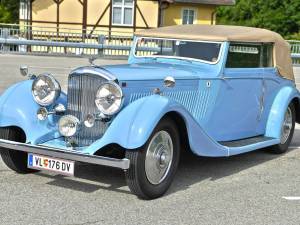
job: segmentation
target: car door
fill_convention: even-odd
[[[218,97],[215,107],[214,114],[211,119],[212,127],[218,127],[214,131],[210,131],[218,141],[226,141],[242,139],[257,136],[262,134],[262,130],[258,129],[261,120],[261,116],[264,109],[264,68],[262,67],[260,58],[262,53],[261,50],[261,44],[243,43],[231,43],[229,47],[226,65],[222,76],[222,80]]]
[[[277,69],[274,67],[273,48],[273,43],[264,43],[263,45],[262,64],[264,71],[263,78],[264,76],[263,89],[263,93],[262,97],[263,105],[263,110],[261,110],[261,120],[257,129],[260,133],[265,133],[266,124],[268,119],[269,114],[275,97],[278,92],[280,88],[280,81],[279,83],[280,76]]]

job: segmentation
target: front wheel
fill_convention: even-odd
[[[126,151],[126,156],[130,161],[130,168],[125,173],[127,183],[131,191],[140,198],[145,199],[153,199],[162,196],[168,189],[175,175],[177,169],[180,156],[180,140],[177,128],[173,120],[166,118],[159,123],[144,146],[138,150],[130,150]]]
[[[7,167],[16,172],[22,174],[31,173],[37,171],[27,168],[27,153],[15,150],[1,149],[0,154],[4,163],[5,163]],[[0,128],[0,139],[2,139],[20,142],[24,143],[25,141],[25,135],[19,129],[7,128]]]
[[[296,115],[295,108],[293,104],[294,103],[290,103],[285,113],[284,119],[282,124],[281,131],[280,143],[271,147],[272,152],[276,154],[281,154],[286,152],[290,144],[293,137],[295,125],[295,119]]]

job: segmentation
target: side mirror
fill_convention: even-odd
[[[175,83],[175,79],[173,77],[169,76],[167,76],[164,80],[164,86],[170,88],[174,87],[176,82]]]
[[[26,76],[28,76],[28,67],[26,66],[22,66],[21,65],[20,70],[21,75],[25,77]]]

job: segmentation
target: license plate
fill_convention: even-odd
[[[40,155],[29,153],[28,156],[28,168],[30,168],[38,170],[46,170],[65,175],[72,176],[74,175],[74,162],[72,161],[58,159]]]

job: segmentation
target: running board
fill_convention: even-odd
[[[235,155],[248,152],[267,147],[281,143],[280,142],[280,140],[276,138],[269,137],[263,136],[258,136],[254,137],[231,141],[226,141],[220,142],[218,143],[222,145],[228,149],[228,156],[233,155]]]
[[[244,139],[230,141],[220,142],[218,143],[220,144],[227,147],[240,147],[249,145],[261,142],[270,141],[268,140],[276,139],[274,138],[263,136],[255,136],[257,137],[253,137]]]

